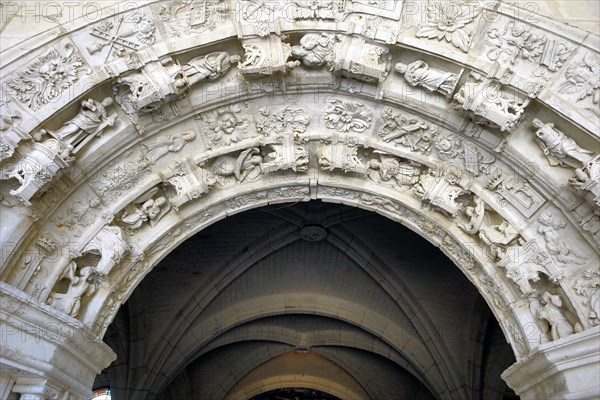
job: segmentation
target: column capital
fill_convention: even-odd
[[[600,390],[600,325],[585,331],[548,343],[542,344],[531,352],[528,357],[514,364],[502,373],[502,377],[507,383],[523,400],[530,399],[596,399]]]
[[[38,399],[57,398],[55,393],[45,393],[49,390],[60,392],[59,398],[88,398],[96,375],[109,365],[116,357],[113,351],[85,325],[79,321],[39,302],[23,292],[0,281],[0,367],[4,373],[14,376],[16,380],[12,392],[30,395]],[[31,387],[37,393],[24,393]]]

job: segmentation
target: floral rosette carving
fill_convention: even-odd
[[[416,36],[422,38],[445,40],[464,52],[467,52],[477,25],[473,22],[480,12],[480,8],[476,5],[466,3],[443,0],[428,0],[427,8],[425,21],[422,22],[417,32]]]

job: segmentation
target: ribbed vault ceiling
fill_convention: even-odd
[[[499,399],[511,397],[499,375],[515,358],[483,299],[455,266],[432,245],[402,225],[375,214],[341,205],[313,201],[306,203],[272,205],[226,218],[186,241],[160,263],[133,293],[110,327],[105,338],[119,357],[98,379],[95,386],[111,386],[114,399],[224,399],[279,398],[293,389],[300,393],[320,392],[343,399],[450,399]]]

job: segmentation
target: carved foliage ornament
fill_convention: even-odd
[[[422,38],[444,40],[464,52],[468,52],[472,37],[476,29],[475,19],[480,14],[480,8],[477,3],[464,1],[432,0],[428,0],[425,19],[421,24],[417,32],[416,36]]]
[[[337,99],[330,102],[324,117],[326,128],[333,129],[338,132],[348,132],[351,130],[355,132],[364,132],[371,124],[372,115],[370,110],[362,103]]]
[[[589,321],[592,326],[600,325],[600,270],[596,269],[587,269],[582,273],[581,277],[574,282],[573,287],[579,295],[583,296],[586,298],[582,304],[587,305],[591,308],[590,309],[588,316]]]
[[[63,91],[71,87],[74,83],[78,81],[78,73],[85,67],[80,57],[76,54],[72,45],[68,43],[60,48],[52,48],[43,55],[38,58],[25,69],[17,73],[17,77],[8,80],[7,85],[9,92],[17,97],[17,99],[35,111],[52,101],[57,99]]]
[[[537,76],[542,76],[546,68],[551,71],[557,71],[563,64],[569,56],[573,49],[561,42],[557,43],[556,40],[549,40],[542,34],[537,34],[531,31],[531,26],[519,23],[513,21],[509,21],[501,33],[496,27],[489,30],[488,35],[493,41],[496,47],[492,49],[488,52],[488,56],[493,62],[502,58],[507,58],[510,63],[514,65],[517,59],[522,59],[541,66],[532,73]]]

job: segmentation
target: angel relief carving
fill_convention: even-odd
[[[593,106],[585,108],[600,116],[599,104],[600,102],[600,54],[593,52],[588,52],[582,59],[569,65],[565,73],[566,80],[558,87],[557,92],[561,94],[571,95],[575,98],[577,103],[589,97]]]
[[[416,36],[422,38],[444,40],[464,52],[468,52],[472,38],[476,30],[476,25],[475,20],[481,10],[477,2],[465,1],[433,0],[428,0],[426,12],[424,20],[419,27]]]
[[[76,54],[72,44],[67,43],[60,47],[52,48],[27,66],[25,70],[17,72],[17,76],[7,81],[6,86],[10,94],[14,95],[19,101],[36,111],[50,102],[59,98],[63,92],[75,84],[79,78],[79,73],[85,68],[82,59]]]

